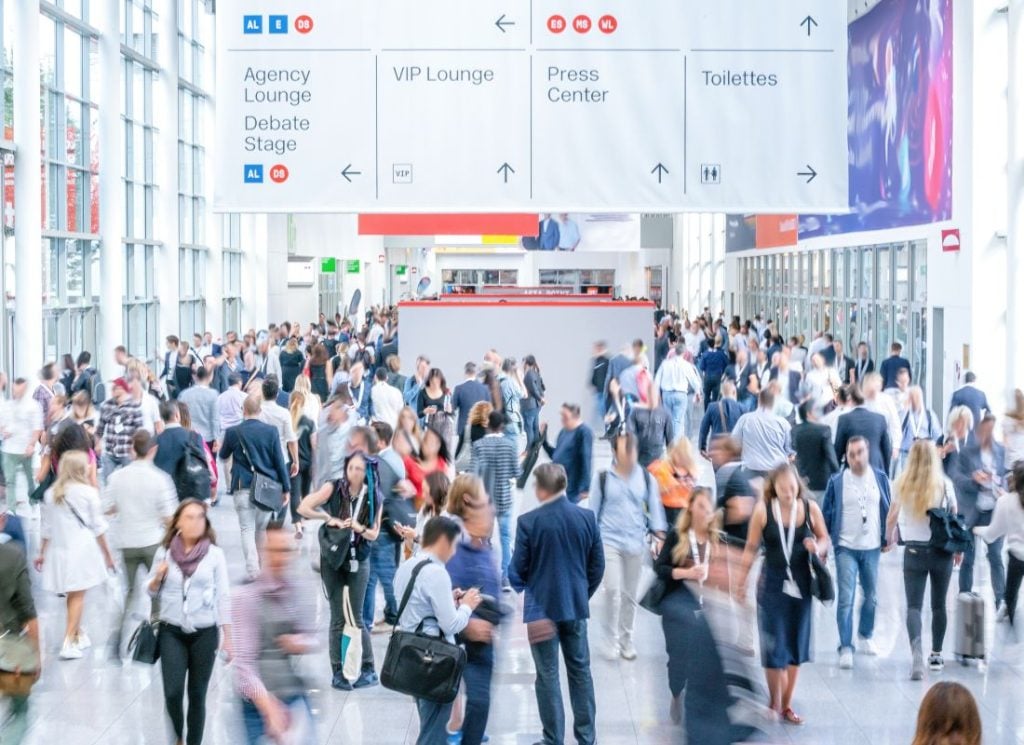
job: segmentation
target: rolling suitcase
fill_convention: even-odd
[[[976,593],[960,593],[956,600],[955,637],[954,652],[956,659],[965,665],[971,660],[979,660],[984,661],[986,656],[985,645],[985,604],[982,598]]]

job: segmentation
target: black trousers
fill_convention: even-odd
[[[1007,605],[1008,617],[1011,624],[1014,624],[1015,611],[1018,600],[1020,587],[1024,578],[1024,561],[1015,557],[1012,552],[1008,554],[1007,577],[1005,600]]]
[[[162,623],[159,634],[160,659],[166,709],[177,738],[189,745],[198,745],[202,744],[206,713],[205,700],[215,661],[219,639],[219,632],[216,626],[199,629],[192,633],[185,632],[179,627]],[[187,735],[183,738],[186,728],[183,700],[187,689],[188,697]]]

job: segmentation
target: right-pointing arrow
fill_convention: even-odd
[[[805,168],[808,170],[799,172],[795,175],[802,177],[807,177],[806,183],[811,183],[816,177],[818,175],[814,168],[808,164]]]
[[[658,184],[662,183],[664,175],[668,175],[670,173],[668,169],[660,162],[652,169],[651,174],[657,174]]]

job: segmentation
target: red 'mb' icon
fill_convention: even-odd
[[[576,32],[583,34],[589,32],[592,24],[589,16],[582,14],[575,17],[573,21],[573,27]]]
[[[617,30],[617,19],[612,15],[603,15],[598,22],[598,27],[600,31],[606,34],[610,34]]]
[[[283,183],[289,178],[289,171],[287,167],[282,164],[271,166],[270,173],[270,179],[276,183]]]
[[[550,17],[547,22],[547,27],[550,32],[556,34],[562,33],[566,28],[566,20],[563,16],[555,14]]]

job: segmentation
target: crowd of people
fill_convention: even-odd
[[[341,317],[189,340],[167,337],[164,357],[154,366],[117,348],[114,375],[99,373],[87,352],[42,366],[38,381],[14,379],[0,413],[6,511],[0,520],[0,632],[0,669],[20,680],[2,689],[10,702],[5,726],[18,743],[25,733],[31,684],[40,670],[33,591],[63,595],[67,618],[58,658],[79,660],[93,644],[82,620],[88,591],[106,583],[123,603],[105,653],[113,660],[142,659],[142,637],[155,635],[168,720],[176,743],[202,743],[207,690],[218,655],[231,664],[248,743],[313,732],[309,682],[292,660],[327,644],[331,688],[352,692],[382,683],[372,632],[419,631],[465,648],[460,696],[453,702],[418,696],[419,743],[485,743],[497,638],[522,592],[544,743],[563,743],[566,724],[559,677],[559,650],[567,670],[575,739],[583,745],[597,740],[588,622],[593,601],[602,629],[600,648],[608,659],[634,661],[637,612],[660,615],[668,659],[668,713],[694,743],[744,741],[770,721],[801,725],[794,703],[800,666],[810,660],[812,601],[836,599],[839,669],[853,668],[857,655],[873,655],[879,555],[902,547],[911,680],[943,670],[948,590],[956,566],[962,593],[973,591],[978,537],[983,543],[998,617],[1013,625],[1024,568],[1024,392],[996,430],[997,416],[969,372],[944,421],[929,408],[898,342],[877,366],[862,343],[851,358],[827,332],[783,340],[771,322],[656,313],[653,348],[639,338],[616,353],[598,341],[579,400],[559,403],[557,437],[551,442],[541,361],[469,349],[462,380],[452,387],[425,350],[411,362],[398,358],[398,311],[376,307],[357,322]],[[246,583],[232,587],[209,512],[230,501],[238,521]],[[326,640],[315,638],[313,577],[322,585],[330,617]],[[595,439],[610,444],[612,466],[594,470]],[[922,625],[925,589],[930,585],[931,628],[926,655]],[[295,560],[302,543],[314,543],[314,573]],[[539,507],[522,511],[523,491],[531,482]],[[751,674],[758,648],[765,681]],[[653,567],[654,583],[645,587],[643,566]],[[933,717],[953,716],[937,705]]]

